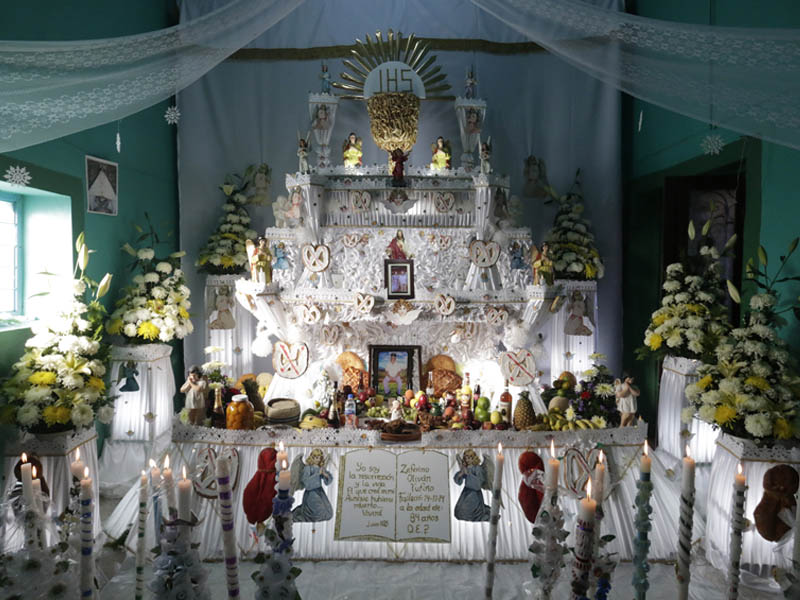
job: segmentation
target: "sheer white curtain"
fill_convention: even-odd
[[[223,60],[294,10],[304,0],[232,0],[220,8],[201,17],[174,27],[143,34],[106,39],[63,42],[0,41],[0,152],[6,152],[70,134],[128,116],[164,100],[198,79]]]
[[[800,149],[800,29],[735,28],[677,23],[639,17],[577,0],[471,0],[474,4],[584,72],[634,96],[685,115],[745,134]]]

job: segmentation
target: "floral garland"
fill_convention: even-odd
[[[112,276],[107,273],[98,284],[85,274],[90,254],[82,232],[75,243],[78,254],[77,276],[72,283],[72,300],[61,311],[48,321],[37,322],[32,328],[34,335],[26,343],[26,350],[18,362],[13,365],[12,375],[3,387],[4,402],[0,407],[0,421],[16,425],[25,430],[37,433],[52,433],[90,426],[96,418],[105,423],[112,422],[114,411],[112,401],[108,396],[103,378],[106,373],[110,351],[109,345],[103,342],[103,321],[105,309],[99,301],[108,291]]]
[[[637,350],[637,356],[642,359],[651,354],[663,359],[666,355],[696,359],[706,359],[711,358],[719,338],[728,330],[726,309],[722,302],[723,298],[719,261],[721,254],[707,237],[701,244],[698,255],[667,266],[661,305],[651,316],[651,321],[645,332],[644,346]],[[722,254],[734,246],[735,235],[726,244]],[[692,241],[695,236],[694,224],[690,221],[689,228],[689,237]],[[710,221],[703,226],[704,237],[710,227]]]
[[[185,285],[184,274],[180,267],[185,252],[181,251],[172,253],[165,257],[157,257],[153,247],[160,242],[151,225],[150,232],[140,236],[140,240],[151,238],[151,246],[135,249],[128,243],[122,249],[133,257],[132,271],[139,271],[133,278],[132,285],[124,289],[120,299],[106,324],[106,329],[110,335],[121,335],[127,341],[137,343],[169,342],[175,339],[182,339],[194,330],[189,316],[190,302],[190,289]]]
[[[781,310],[777,309],[778,299],[774,284],[789,280],[800,281],[800,277],[779,277],[789,258],[794,252],[799,242],[796,238],[790,245],[786,256],[781,257],[780,268],[771,279],[767,274],[767,255],[763,247],[758,248],[760,266],[754,267],[752,260],[747,263],[747,276],[760,290],[750,298],[747,326],[733,329],[717,346],[715,363],[702,365],[698,370],[700,380],[686,387],[686,396],[690,404],[681,417],[687,422],[697,413],[699,418],[733,435],[758,441],[786,440],[800,437],[800,382],[792,365],[786,343],[777,336],[777,328],[786,322],[779,314],[791,311],[800,319],[800,305],[794,304]],[[734,301],[740,302],[739,292],[729,280],[728,285],[729,292]]]
[[[258,167],[250,165],[243,176],[233,174],[227,176],[224,184],[220,186],[226,198],[222,206],[224,213],[219,220],[220,224],[200,251],[196,265],[201,272],[218,275],[225,274],[237,274],[245,272],[248,261],[245,244],[247,240],[257,238],[257,233],[249,227],[251,219],[245,205],[252,204],[265,204],[268,200],[268,186],[270,182],[270,166],[263,164]]]
[[[595,244],[595,238],[591,230],[591,222],[583,217],[584,207],[582,194],[579,181],[580,171],[577,172],[574,186],[575,190],[558,198],[559,208],[554,221],[554,227],[548,234],[545,240],[549,247],[556,279],[589,280],[601,279],[604,275],[604,265]]]

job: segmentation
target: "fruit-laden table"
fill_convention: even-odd
[[[239,463],[232,477],[234,506],[238,507],[235,528],[241,555],[252,555],[257,551],[252,530],[241,509],[243,490],[256,471],[258,452],[283,440],[291,462],[300,452],[306,458],[315,447],[330,457],[326,465],[334,479],[323,488],[333,507],[333,518],[323,522],[294,524],[295,550],[297,558],[329,559],[438,560],[442,561],[485,560],[489,523],[458,520],[451,515],[464,488],[452,478],[459,469],[457,457],[470,447],[479,455],[495,459],[498,443],[502,443],[505,458],[503,468],[503,501],[497,551],[499,560],[528,560],[532,526],[525,518],[517,498],[522,478],[517,466],[520,454],[528,449],[537,452],[546,462],[551,438],[562,461],[560,486],[568,529],[573,530],[578,500],[573,490],[584,488],[588,468],[593,468],[601,446],[605,451],[608,461],[608,473],[605,481],[603,533],[612,533],[617,536],[608,549],[624,560],[632,557],[634,536],[633,509],[641,452],[647,429],[641,421],[637,427],[563,432],[463,431],[437,430],[425,433],[419,441],[396,444],[382,442],[378,431],[319,429],[307,432],[294,429],[265,428],[253,431],[236,431],[188,426],[176,421],[173,426],[173,442],[169,452],[177,474],[185,463],[191,473],[212,447],[217,455],[236,454]],[[446,455],[449,485],[450,543],[433,543],[358,541],[335,541],[336,510],[341,490],[337,484],[342,456],[354,450],[387,450],[398,455],[411,451],[437,452]],[[679,492],[667,478],[665,468],[654,457],[652,469],[655,486],[650,558],[667,558],[674,555],[677,541]],[[221,558],[222,549],[217,502],[195,493],[193,509],[201,522],[194,534],[202,559]],[[138,484],[128,492],[106,523],[106,533],[119,536],[135,517],[138,499]],[[148,527],[148,548],[154,545],[152,528]],[[128,539],[129,548],[134,548],[136,537],[134,530]],[[490,505],[490,491],[482,491],[483,501]],[[295,507],[300,503],[304,492],[297,491]]]

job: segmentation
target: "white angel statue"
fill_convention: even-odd
[[[317,522],[330,520],[333,515],[333,509],[322,485],[329,485],[332,481],[332,475],[325,469],[329,457],[319,449],[313,449],[304,463],[302,455],[298,455],[292,462],[290,484],[292,493],[301,489],[305,490],[301,503],[293,509],[292,514],[294,522]]]
[[[590,295],[584,295],[580,290],[574,290],[570,296],[567,306],[568,317],[564,327],[564,332],[566,335],[581,336],[590,336],[593,332],[592,328],[587,327],[584,321],[585,316],[594,327],[594,309],[592,303],[592,299]]]
[[[298,161],[298,172],[301,174],[306,174],[310,172],[308,161],[308,155],[311,150],[310,139],[310,131],[305,138],[301,138],[298,131],[298,147],[297,151]]]
[[[489,136],[486,142],[479,142],[480,152],[479,151],[480,161],[480,170],[481,174],[486,175],[490,174],[493,171],[490,163],[492,149],[491,140],[491,136]]]
[[[464,487],[454,509],[454,517],[460,520],[477,522],[490,520],[491,507],[484,503],[482,490],[490,490],[494,477],[494,463],[488,455],[483,454],[483,460],[471,449],[467,449],[461,456],[455,455],[460,469],[454,475],[454,482]]]

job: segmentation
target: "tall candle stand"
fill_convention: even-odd
[[[744,514],[745,495],[747,489],[746,480],[742,472],[742,466],[739,462],[738,471],[735,477],[733,495],[733,500],[731,520],[730,553],[730,561],[728,575],[728,600],[737,600],[739,596],[738,591],[740,576],[740,561],[742,549],[742,535],[745,523]]]
[[[640,470],[640,477],[636,484],[638,492],[635,501],[635,505],[637,510],[634,522],[637,534],[634,544],[633,566],[634,568],[632,582],[635,592],[635,600],[645,600],[647,591],[649,586],[648,577],[649,566],[648,561],[649,547],[650,549],[649,532],[652,527],[650,520],[652,509],[650,505],[650,499],[653,489],[653,485],[650,479],[650,471]]]

